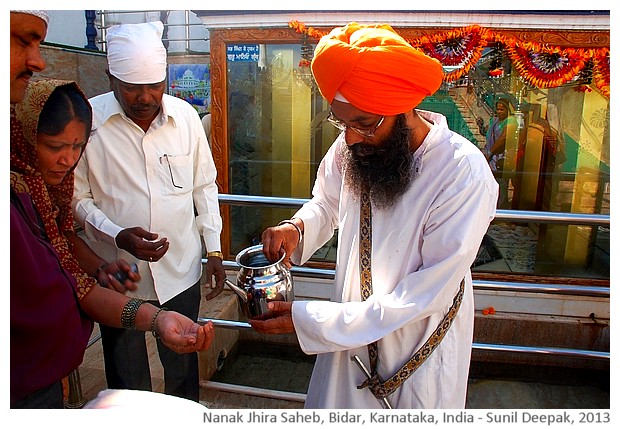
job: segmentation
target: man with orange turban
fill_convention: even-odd
[[[311,68],[322,95],[331,104],[328,120],[342,131],[320,164],[311,199],[292,218],[266,230],[262,235],[264,254],[275,261],[284,250],[294,264],[304,264],[338,229],[338,250],[332,301],[269,302],[270,312],[249,323],[261,333],[295,333],[304,352],[318,355],[304,406],[311,408],[463,408],[465,404],[473,331],[474,310],[471,268],[486,230],[495,215],[498,186],[480,149],[448,128],[445,116],[415,108],[423,99],[439,89],[443,74],[441,64],[412,47],[388,25],[363,25],[351,22],[319,40]]]

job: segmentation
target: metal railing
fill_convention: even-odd
[[[610,298],[610,287],[572,285],[490,281],[474,280],[474,289],[513,292],[527,292],[585,296],[605,298]],[[495,221],[533,222],[539,223],[581,225],[588,225],[610,227],[610,215],[548,212],[511,210],[497,210]],[[218,198],[220,203],[224,204],[242,206],[255,206],[297,209],[310,200],[297,198],[259,196],[228,194],[219,194]],[[334,280],[335,270],[304,267],[293,267],[290,272],[295,275],[312,278]],[[224,261],[225,268],[238,270],[239,266],[233,261]]]
[[[505,210],[497,209],[495,220],[500,221],[532,222],[561,224],[606,226],[609,227],[610,223],[610,215],[586,214],[532,211],[514,210]],[[258,196],[227,194],[220,194],[218,198],[221,203],[232,205],[245,206],[257,206],[283,208],[299,208],[310,199],[278,197]]]
[[[610,298],[610,287],[557,284],[550,284],[515,282],[494,281],[482,280],[473,280],[473,286],[474,290],[483,290],[509,292],[513,293],[516,292],[539,293],[576,296],[585,296],[603,298]],[[291,274],[295,277],[302,277],[312,279],[334,280],[335,276],[335,270],[331,269],[324,269],[295,266],[291,268]],[[223,261],[224,268],[230,271],[238,271],[241,267],[234,261]],[[202,259],[203,265],[208,260]]]
[[[594,297],[610,299],[610,287],[555,284],[474,280],[473,284],[474,290],[485,290],[509,292],[522,292]],[[504,210],[498,210],[495,220],[503,221],[534,222],[564,224],[582,224],[610,227],[610,215],[602,215],[546,212]],[[506,351],[516,353],[551,354],[559,356],[567,356],[609,360],[610,352],[544,347],[531,347],[512,345],[474,343],[472,348],[480,350]],[[224,204],[248,206],[264,206],[284,208],[298,208],[309,199],[223,194],[219,194],[219,201]],[[291,267],[291,274],[296,277],[333,280],[335,276],[335,270],[303,267]],[[239,265],[234,261],[224,261],[224,267],[228,270],[240,270]]]
[[[610,288],[569,285],[487,281],[475,280],[473,284],[475,290],[484,290],[543,293],[610,298]],[[567,357],[610,361],[610,352],[563,348],[482,343],[474,342],[471,350]],[[610,226],[610,216],[598,215],[498,210],[496,219],[510,221],[531,221],[551,223],[580,224]],[[201,387],[226,392],[246,394],[255,396],[301,402],[305,401],[307,395],[282,391],[207,381],[200,381]],[[285,208],[298,208],[309,200],[303,199],[220,194],[219,199],[220,203],[235,205],[256,206],[265,206]],[[299,277],[334,280],[336,270],[302,267],[292,267],[291,274],[295,277]],[[81,392],[81,385],[78,372],[73,374],[70,380],[70,400],[68,406],[80,408],[84,402]],[[228,270],[240,270],[237,262],[225,260],[224,267]],[[89,341],[87,348],[100,339],[100,335]],[[207,259],[202,259],[202,264],[206,263]]]
[[[546,284],[486,281],[474,280],[473,285],[474,290],[484,290],[557,294],[579,296],[588,296],[608,299],[610,295],[610,288],[604,287],[596,287],[555,284]],[[479,343],[473,343],[472,348],[475,350],[496,351],[519,353],[539,354],[610,360],[610,352],[562,348],[544,347],[534,347],[514,345]],[[303,267],[291,267],[291,273],[294,277],[298,277],[333,280],[335,276],[335,270],[325,269],[318,269]],[[235,271],[239,270],[240,266],[235,261],[223,261],[225,269]],[[208,260],[202,259],[203,265]]]
[[[162,37],[163,43],[174,42],[185,42],[185,48],[186,52],[190,52],[190,41],[200,41],[205,42],[210,40],[209,31],[204,26],[203,22],[190,23],[190,13],[196,15],[188,10],[184,10],[183,22],[168,22],[168,17],[162,17],[161,12],[174,12],[172,10],[98,10],[95,12],[99,19],[96,28],[100,31],[100,35],[95,42],[101,44],[101,50],[105,52],[107,48],[106,36],[108,28],[112,25],[118,24],[120,22],[108,22],[108,17],[120,15],[143,15],[143,22],[151,21],[150,17],[157,16],[162,20],[165,28],[178,27],[184,27],[184,36],[177,38]],[[190,37],[190,27],[194,27],[203,29],[204,36],[200,37]]]
[[[474,280],[473,285],[475,290],[498,290],[516,292],[531,292],[601,297],[602,298],[610,298],[610,288],[566,285],[542,284],[507,282],[479,281]],[[473,342],[471,350],[537,355],[541,355],[610,361],[610,352],[552,347],[510,345]],[[306,398],[305,394],[224,383],[202,380],[199,385],[204,388],[225,392],[250,395],[265,398],[277,399],[304,403]],[[66,404],[66,408],[81,408],[85,402],[82,392],[78,369],[69,376],[69,397]],[[292,267],[291,272],[294,277],[299,277],[334,280],[336,270],[301,267]],[[271,203],[287,207],[297,205],[301,200],[269,198]],[[240,270],[239,265],[233,261],[223,261],[226,270]],[[87,348],[101,339],[99,334],[89,340]],[[233,196],[223,196],[222,200],[233,200]],[[250,197],[247,204],[255,204],[256,200]],[[206,263],[207,259],[202,259],[202,264]]]

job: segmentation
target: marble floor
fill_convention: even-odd
[[[472,268],[472,271],[520,274],[534,274],[537,270],[536,264],[538,237],[534,225],[507,223],[492,223],[483,240],[478,257]],[[592,245],[592,260],[588,267],[569,266],[555,267],[551,265],[546,268],[556,271],[560,268],[562,276],[569,276],[589,278],[609,278],[610,268],[610,229],[606,227],[598,227],[595,241]],[[589,227],[583,231],[584,236],[589,234]]]
[[[492,224],[489,228],[484,240],[482,249],[486,248],[490,255],[489,261],[485,263],[477,264],[476,269],[481,271],[519,273],[533,273],[536,254],[537,237],[530,227],[512,224],[505,224]]]

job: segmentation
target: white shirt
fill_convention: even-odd
[[[160,303],[164,303],[197,282],[202,274],[202,245],[200,239],[202,234],[207,251],[219,251],[222,225],[217,197],[216,170],[200,119],[196,111],[186,102],[164,93],[159,116],[155,118],[146,133],[125,115],[113,92],[90,98],[94,116],[94,133],[75,171],[75,188],[73,206],[76,220],[83,227],[90,246],[102,257],[109,261],[121,258],[137,263],[142,279],[137,292],[126,294],[144,299],[158,299]],[[151,263],[137,259],[127,252],[116,247],[115,237],[121,230],[137,226],[166,238],[170,243],[169,251],[159,261]]]
[[[296,264],[304,262],[332,236],[334,228],[339,229],[334,296],[332,301],[297,301],[293,303],[293,321],[301,347],[307,354],[318,354],[305,405],[309,408],[381,408],[380,404],[368,389],[356,389],[366,378],[350,357],[357,355],[370,370],[366,344],[379,340],[379,376],[385,380],[393,375],[431,335],[451,305],[463,277],[466,281],[464,298],[453,324],[439,346],[414,374],[389,397],[394,408],[464,408],[473,332],[474,305],[470,267],[475,259],[480,243],[495,213],[498,187],[484,157],[478,148],[461,136],[449,130],[444,116],[427,112],[418,112],[435,125],[414,155],[415,178],[401,200],[388,211],[372,210],[372,279],[373,293],[366,302],[361,300],[359,274],[359,203],[343,187],[343,181],[338,164],[337,147],[345,144],[342,133],[321,162],[311,200],[294,215],[304,221],[305,233],[301,244],[291,256]]]

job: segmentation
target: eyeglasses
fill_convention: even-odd
[[[348,125],[336,117],[330,109],[327,121],[340,130],[344,132],[348,128],[356,132],[364,137],[370,138],[374,137],[376,131],[385,119],[385,116],[381,116],[381,117],[375,126],[370,129],[362,129]]]
[[[173,175],[169,158],[169,155],[165,154],[164,155],[160,157],[160,163],[163,163],[163,161],[161,160],[165,159],[167,163],[169,168],[170,176],[172,183],[175,188],[182,189],[182,186],[179,186],[175,183]]]

